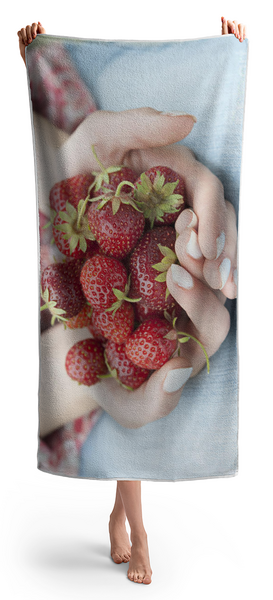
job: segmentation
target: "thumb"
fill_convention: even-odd
[[[187,358],[179,357],[175,357],[169,361],[158,370],[153,373],[152,375],[143,386],[145,385],[145,395],[151,403],[154,398],[156,417],[156,419],[166,416],[171,412],[172,412],[179,402],[184,386],[190,377],[193,370]]]

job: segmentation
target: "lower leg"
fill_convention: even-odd
[[[147,537],[146,531],[144,527],[142,514],[141,495],[141,481],[118,481],[117,483],[124,507],[125,511],[131,530],[131,543],[132,541],[131,554],[128,572],[128,577],[131,581],[148,584],[151,583],[151,578],[152,572],[150,564]]]
[[[128,534],[126,528],[125,524],[126,520],[126,515],[122,499],[117,484],[115,502],[111,515],[110,513],[109,527],[109,531],[111,546],[111,556],[114,562],[118,564],[122,562],[129,562],[130,557],[131,553],[131,547]]]

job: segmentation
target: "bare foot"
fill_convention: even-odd
[[[151,570],[149,555],[148,546],[147,535],[145,532],[141,537],[132,539],[131,556],[129,563],[129,568],[127,574],[128,578],[132,581],[139,583],[150,584],[151,582],[152,568]]]
[[[131,554],[131,547],[128,534],[126,528],[125,524],[125,520],[121,520],[114,517],[115,516],[110,515],[109,525],[109,529],[111,548],[111,556],[114,562],[118,564],[125,562],[129,562]]]

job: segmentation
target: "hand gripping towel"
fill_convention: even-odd
[[[248,39],[241,44],[231,35],[182,41],[110,41],[39,35],[26,50],[26,57],[35,162],[39,264],[39,422],[37,467],[44,472],[81,478],[169,481],[234,476],[238,470],[238,367],[237,312],[238,282],[237,250],[240,180],[248,51]]]

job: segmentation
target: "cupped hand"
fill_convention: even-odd
[[[222,27],[222,35],[230,34],[234,34],[237,39],[242,43],[246,36],[246,28],[244,24],[238,24],[237,20],[231,21],[232,20],[227,20],[223,17],[221,17]]]
[[[17,33],[19,40],[19,50],[25,64],[26,64],[25,55],[25,48],[36,38],[37,34],[45,34],[46,32],[40,22],[36,23],[32,23],[32,25],[28,25],[24,28],[21,28]]]
[[[146,107],[120,112],[97,111],[89,116],[84,121],[63,145],[58,156],[58,164],[65,164],[65,177],[71,177],[79,173],[97,169],[97,164],[90,146],[95,145],[96,153],[105,166],[125,164],[139,174],[153,166],[165,165],[177,171],[185,180],[189,208],[182,212],[175,223],[179,235],[176,242],[176,251],[179,263],[171,267],[167,274],[167,286],[183,310],[177,322],[177,330],[187,332],[201,342],[210,357],[218,350],[228,333],[230,326],[230,316],[224,305],[226,296],[232,297],[236,296],[236,286],[232,275],[236,262],[236,242],[237,238],[235,214],[232,205],[225,200],[222,183],[206,167],[196,160],[192,152],[184,146],[174,144],[190,133],[196,120],[192,115],[165,113]],[[192,339],[180,345],[181,355],[173,357],[136,390],[128,392],[113,379],[106,379],[91,387],[88,391],[99,406],[124,427],[137,428],[168,415],[177,406],[187,380],[197,374],[207,364],[202,348]],[[225,267],[220,268],[224,260]]]

